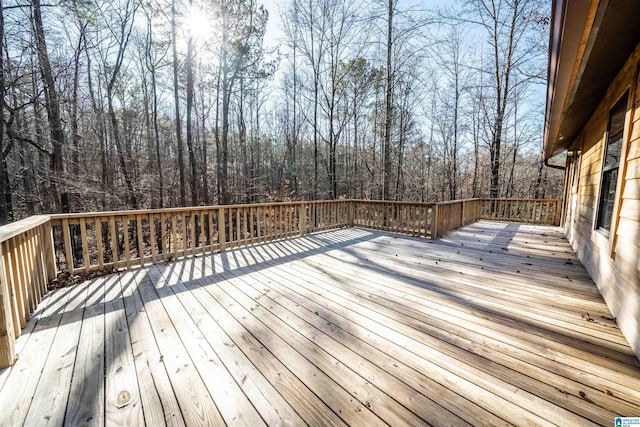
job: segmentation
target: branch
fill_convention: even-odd
[[[4,149],[1,154],[2,156],[2,160],[5,160],[9,154],[13,146],[13,144],[14,142],[12,138],[9,142],[9,143]]]
[[[29,8],[32,6],[29,4],[15,4],[17,5],[3,6],[2,8],[3,12],[4,10],[19,9],[25,8]],[[60,5],[52,4],[41,4],[40,7],[57,7]]]
[[[10,149],[14,140],[19,142],[28,144],[32,146],[40,152],[49,156],[53,156],[53,153],[45,148],[40,146],[34,141],[28,138],[17,135],[13,130],[7,129],[7,134],[10,140],[10,145],[6,148]],[[1,154],[6,157],[4,152]],[[8,151],[7,154],[8,156]]]
[[[11,108],[7,105],[8,110],[10,114],[9,119],[5,121],[7,137],[8,135],[10,142],[6,149],[2,151],[3,160],[8,155],[13,145],[14,141],[28,144],[32,146],[42,153],[52,156],[54,154],[43,147],[42,147],[34,141],[28,138],[23,137],[19,135],[15,132],[13,128],[13,124],[15,117],[15,109]]]

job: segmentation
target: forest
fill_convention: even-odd
[[[545,166],[541,160],[547,71],[550,0],[467,0],[439,2],[400,0],[273,0],[266,6],[255,0],[62,0],[58,2],[0,0],[0,81],[0,116],[0,224],[40,213],[98,211],[274,201],[355,198],[430,202],[475,197],[558,197],[561,193],[563,172]]]

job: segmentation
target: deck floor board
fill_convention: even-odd
[[[18,340],[19,359],[14,367],[0,371],[0,425],[318,425],[610,425],[614,416],[637,416],[640,405],[640,366],[593,283],[557,227],[482,221],[455,231],[436,241],[358,228],[335,230],[130,270],[48,293]]]

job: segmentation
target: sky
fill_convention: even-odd
[[[279,9],[284,7],[284,5],[288,2],[280,0],[263,0],[261,3],[269,13],[269,18],[265,35],[265,46],[269,48],[277,46],[284,35],[281,29],[281,22]]]
[[[291,2],[291,0],[263,0],[258,3],[263,5],[269,13],[269,17],[265,37],[265,47],[275,47],[279,45],[284,37],[280,15],[280,11],[286,8],[287,4]],[[456,5],[454,4],[460,0],[425,0],[419,1],[401,0],[400,5],[401,9],[403,3],[408,4],[412,3],[417,4],[427,9],[432,9],[438,7],[446,7]],[[360,0],[352,0],[356,1]]]

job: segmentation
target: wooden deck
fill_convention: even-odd
[[[615,415],[640,416],[640,367],[597,290],[557,227],[480,221],[434,241],[355,228],[343,229],[130,271],[48,293],[17,343],[19,358],[14,367],[0,371],[0,426],[35,425],[287,425],[564,425],[612,425]]]

